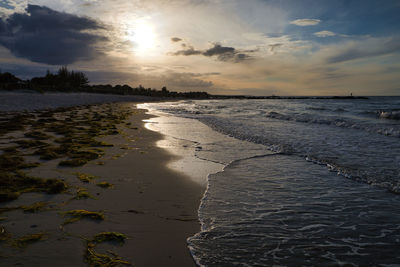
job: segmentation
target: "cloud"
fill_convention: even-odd
[[[207,50],[202,54],[205,56],[211,56],[218,55],[218,56],[222,55],[231,54],[235,53],[235,48],[231,47],[224,47],[219,44],[215,44],[214,47],[211,48]]]
[[[194,49],[191,45],[189,48],[172,53],[172,55],[178,56],[181,55],[185,56],[198,55],[202,55],[207,57],[211,57],[215,56],[220,61],[229,62],[227,61],[236,62],[240,62],[249,59],[250,57],[247,53],[251,52],[255,52],[253,50],[241,51],[238,50],[232,47],[226,47],[216,43],[214,46],[206,50],[198,50]]]
[[[167,86],[168,89],[180,91],[201,90],[209,89],[213,87],[214,83],[208,80],[208,77],[214,77],[221,74],[217,72],[199,73],[168,71],[157,73],[132,72],[116,71],[104,70],[106,71],[84,71],[88,76],[92,84],[110,84],[114,85],[119,84],[127,84],[133,87],[135,87],[141,84],[147,88],[157,88],[159,89],[163,86]],[[44,69],[42,73],[46,73]]]
[[[199,77],[204,76],[203,74],[191,73],[177,73],[173,72],[175,73],[168,73],[165,75],[159,78],[160,79],[165,82],[165,83],[168,87],[175,88],[184,88],[185,90],[196,89],[209,88],[213,86],[213,82],[200,79]]]
[[[333,32],[324,30],[325,31],[315,32],[314,34],[315,36],[325,38],[323,37],[327,37],[336,36],[337,34]]]
[[[0,19],[0,44],[10,50],[11,53],[17,57],[26,58],[34,62],[44,63],[54,65],[61,65],[70,64],[80,60],[92,60],[103,53],[96,47],[99,43],[108,41],[108,38],[93,32],[103,30],[106,28],[98,22],[92,19],[55,11],[49,8],[35,5],[27,5],[26,14],[18,13],[14,13],[5,20]]]
[[[298,20],[294,20],[289,23],[292,24],[299,26],[311,26],[319,24],[322,21],[318,19],[296,19]]]
[[[277,44],[272,44],[268,45],[270,49],[270,52],[275,52],[276,49],[283,46],[283,44],[281,43],[275,43]]]
[[[175,37],[171,38],[171,41],[174,42],[178,42],[182,41],[182,39],[178,37]]]
[[[178,52],[173,53],[173,55],[177,56],[181,55],[186,56],[197,55],[201,55],[203,52],[199,50],[195,50],[191,45],[189,48],[182,50],[176,51]]]
[[[342,45],[338,48],[331,51],[327,58],[327,63],[336,63],[348,61],[357,59],[366,58],[385,55],[397,52],[400,52],[400,36],[388,38],[372,38],[364,40],[357,42],[350,42],[345,45]]]

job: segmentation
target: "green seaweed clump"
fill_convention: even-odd
[[[30,148],[41,147],[48,146],[48,144],[44,142],[37,140],[18,140],[13,142],[19,145],[19,147],[20,147],[24,149]]]
[[[86,250],[86,254],[85,257],[87,262],[90,267],[97,267],[108,266],[112,267],[117,266],[132,266],[132,264],[124,260],[116,254],[109,251],[107,252],[111,255],[103,254],[101,254],[96,252],[88,246]]]
[[[49,234],[45,233],[41,232],[41,233],[27,235],[14,240],[14,245],[20,248],[23,248],[30,244],[43,240],[47,239],[48,235]]]
[[[37,202],[33,204],[28,206],[22,206],[20,207],[24,212],[29,213],[35,213],[39,211],[44,210],[48,204],[47,202]]]
[[[0,202],[10,201],[18,198],[21,193],[34,192],[42,192],[50,194],[55,194],[63,192],[67,189],[67,185],[63,181],[56,179],[46,179],[29,176],[19,171],[13,173],[9,172],[0,172]]]
[[[131,266],[132,264],[124,260],[116,254],[110,251],[107,251],[108,254],[102,254],[98,253],[94,250],[97,244],[105,242],[113,242],[115,241],[122,245],[127,238],[124,234],[116,232],[102,232],[95,235],[92,240],[87,240],[86,247],[86,252],[85,257],[87,262],[89,266]]]
[[[84,218],[86,218],[94,220],[104,220],[104,214],[101,212],[95,212],[84,210],[72,210],[64,213],[64,216],[70,216],[71,218],[65,221],[63,224],[64,225],[78,221]]]
[[[25,125],[30,123],[29,122],[31,121],[32,115],[28,114],[18,114],[6,120],[1,121],[0,124],[0,135],[3,135],[12,132],[17,131],[21,131],[25,129]]]
[[[75,197],[73,198],[76,199],[89,199],[87,198],[96,199],[86,190],[88,189],[83,188],[79,188],[77,191],[77,193]]]
[[[19,169],[31,168],[36,167],[40,165],[40,163],[26,163],[23,157],[19,155],[17,154],[19,153],[5,153],[0,155],[0,170],[3,171],[15,171]]]
[[[97,186],[104,188],[112,188],[114,185],[110,183],[106,182],[101,182],[97,183]]]
[[[93,150],[89,151],[76,151],[72,153],[69,155],[70,159],[68,160],[61,161],[58,166],[71,167],[77,167],[85,165],[87,162],[92,160],[97,159],[104,155],[104,153],[98,151]]]
[[[81,181],[87,183],[91,182],[92,180],[97,178],[96,176],[88,174],[82,173],[76,173],[77,178]]]
[[[59,152],[58,154],[59,148],[55,147],[48,146],[48,147],[41,148],[35,152],[35,155],[39,155],[41,160],[49,160],[56,159],[60,157],[60,156]]]
[[[28,132],[24,134],[25,137],[34,139],[39,140],[45,140],[50,139],[50,136],[42,132],[38,131],[30,131],[32,132]]]
[[[123,244],[127,238],[127,236],[121,233],[115,232],[102,232],[100,233],[95,235],[91,241],[90,239],[90,242],[95,243],[99,243],[112,241],[116,241],[121,244]]]

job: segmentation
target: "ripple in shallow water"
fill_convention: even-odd
[[[222,172],[211,176],[209,181],[210,185],[200,210],[200,217],[203,223],[203,231],[189,240],[189,245],[194,256],[200,265],[213,266],[240,265],[244,266],[267,265],[297,265],[301,263],[308,265],[327,265],[346,264],[363,265],[396,264],[400,262],[400,257],[397,252],[400,248],[400,197],[375,188],[349,180],[345,180],[333,173],[327,173],[326,168],[305,161],[294,156],[274,155],[261,158],[255,158],[235,162]]]

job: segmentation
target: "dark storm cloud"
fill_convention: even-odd
[[[193,47],[189,47],[189,48],[182,50],[180,50],[172,54],[177,56],[179,55],[188,56],[195,55],[199,55],[203,53],[203,52],[199,50],[195,50]]]
[[[214,44],[214,46],[206,50],[197,50],[192,47],[187,48],[189,49],[180,50],[171,54],[176,56],[181,55],[185,56],[198,55],[202,55],[207,57],[211,57],[216,56],[219,61],[223,61],[225,62],[229,61],[234,62],[240,62],[250,58],[250,56],[244,52],[255,52],[253,51],[240,51],[232,47],[226,47],[222,46],[219,44]]]
[[[171,38],[171,41],[174,42],[178,42],[182,41],[182,39],[177,37],[175,37]]]
[[[231,47],[224,47],[219,44],[215,44],[214,47],[211,48],[207,50],[202,54],[205,56],[212,56],[216,55],[218,56],[226,54],[231,54],[235,53],[235,48]]]
[[[8,19],[4,21],[0,18],[0,44],[10,50],[15,56],[28,59],[34,62],[47,63],[47,64],[58,65],[70,64],[79,60],[91,60],[102,53],[95,46],[101,42],[107,41],[107,38],[90,32],[98,30],[104,30],[104,26],[92,19],[55,11],[49,8],[35,5],[27,5],[26,14],[13,13]]]

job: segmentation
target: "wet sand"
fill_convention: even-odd
[[[100,253],[106,253],[111,251],[134,266],[195,266],[186,244],[186,239],[200,230],[200,226],[197,217],[197,210],[205,188],[193,182],[189,178],[166,167],[167,163],[177,158],[165,150],[156,146],[156,141],[164,137],[160,134],[146,129],[142,120],[150,117],[144,111],[136,109],[134,113],[127,121],[129,125],[116,125],[122,134],[105,136],[99,139],[115,146],[104,148],[105,155],[80,167],[58,167],[59,159],[44,162],[38,167],[29,170],[29,175],[45,178],[62,178],[69,186],[68,193],[52,195],[40,193],[24,193],[16,200],[0,204],[0,208],[14,206],[27,205],[40,201],[50,202],[50,209],[34,213],[27,213],[20,210],[16,210],[0,214],[3,219],[0,224],[16,238],[33,233],[46,233],[46,239],[31,244],[24,248],[17,248],[6,242],[1,242],[0,265],[41,266],[86,266],[85,255],[87,240],[100,232],[117,232],[125,234],[128,238],[122,246],[112,241],[97,245],[96,250]],[[104,212],[104,221],[82,220],[62,226],[64,219],[63,212],[77,209]],[[95,198],[73,199],[76,189],[83,188]],[[96,177],[92,182],[84,183],[75,177],[78,172],[92,175]],[[113,188],[101,188],[95,184],[104,181],[114,184]],[[126,104],[133,108],[134,104]]]

